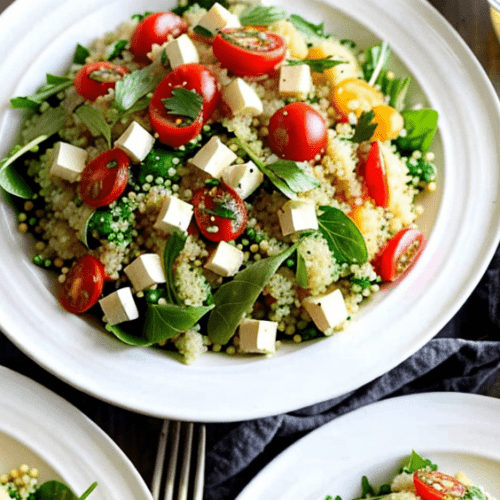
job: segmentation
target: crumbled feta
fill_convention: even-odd
[[[261,185],[264,180],[264,175],[252,161],[247,161],[249,162],[239,165],[233,165],[226,168],[222,174],[222,180],[228,185],[234,189],[242,199],[246,199],[249,196]]]
[[[328,294],[321,296],[312,297],[312,296],[306,298],[301,302],[320,331],[325,332],[335,327],[346,320],[348,317],[348,313],[342,293],[338,288]]]
[[[85,169],[87,157],[87,151],[83,149],[64,142],[58,142],[55,146],[53,154],[53,160],[50,169],[50,174],[53,175],[58,176],[70,182],[74,182],[78,180],[83,170]]]
[[[199,20],[197,25],[209,31],[212,35],[216,35],[218,31],[224,28],[237,28],[242,26],[237,16],[233,14],[220,4],[217,1]]]
[[[239,344],[241,351],[249,353],[267,353],[271,354],[275,352],[276,346],[276,339],[278,323],[273,321],[269,321],[249,319],[244,319],[239,326]]]
[[[318,223],[315,208],[313,200],[299,199],[297,200],[290,200],[284,204],[278,212],[278,216],[283,236],[285,236],[299,231],[308,230],[318,230]]]
[[[134,291],[140,291],[160,283],[165,283],[166,280],[160,257],[157,253],[149,253],[147,254],[143,254],[138,257],[130,264],[123,269],[132,284]]]
[[[153,136],[137,122],[133,121],[121,136],[114,143],[115,147],[118,147],[126,153],[134,163],[139,163],[144,159],[153,147],[155,140]]]
[[[99,302],[107,321],[111,325],[113,325],[139,318],[139,313],[130,287],[125,287],[113,292],[100,300]]]
[[[226,277],[235,275],[237,273],[243,262],[244,257],[244,253],[235,246],[224,241],[220,241],[217,246],[214,252],[211,254],[204,267],[222,276]]]
[[[155,223],[154,228],[166,233],[169,233],[176,229],[186,232],[193,216],[193,206],[190,204],[183,201],[176,197],[168,195],[163,203]]]
[[[236,160],[237,156],[233,151],[220,141],[219,137],[213,136],[197,153],[190,161],[194,166],[216,178],[220,178],[224,170]]]
[[[312,82],[310,66],[306,64],[301,64],[299,65],[283,65],[280,70],[279,90],[280,96],[287,97],[304,98],[312,90]]]
[[[197,63],[199,62],[199,55],[196,47],[188,35],[184,33],[178,37],[166,44],[165,51],[172,69],[182,64]]]
[[[234,115],[246,115],[257,116],[263,113],[263,103],[253,88],[241,78],[236,78],[227,86],[223,90],[223,99],[229,107]]]

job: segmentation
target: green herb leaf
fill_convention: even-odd
[[[118,108],[123,111],[127,111],[142,98],[154,90],[162,78],[162,74],[156,71],[150,66],[134,71],[127,74],[121,79],[116,82],[115,89],[115,102]]]
[[[63,108],[59,107],[52,108],[49,108],[42,113],[33,115],[30,119],[27,126],[24,127],[21,131],[21,135],[23,140],[23,144],[30,142],[38,137],[43,135],[49,137],[59,132],[66,123],[68,116]]]
[[[108,145],[111,149],[111,126],[107,122],[103,113],[98,109],[86,104],[85,104],[78,107],[75,111],[75,113],[87,127],[93,136],[103,135],[107,142]]]
[[[115,43],[111,48],[110,54],[108,55],[107,60],[110,61],[120,56],[125,49],[126,49],[128,42],[128,41],[123,39],[115,42]]]
[[[436,178],[437,167],[434,164],[421,158],[417,160],[411,159],[407,160],[406,164],[409,170],[409,174],[413,179],[408,182],[412,183],[414,179],[417,179],[417,183],[423,182],[424,183],[428,183],[434,181]]]
[[[298,243],[276,255],[253,263],[235,275],[233,279],[219,287],[214,295],[215,308],[210,314],[207,326],[207,332],[210,339],[213,343],[223,345],[227,343],[234,334],[245,313],[249,311],[266,285],[282,264],[297,249]]]
[[[364,141],[368,141],[372,136],[378,124],[374,123],[373,124],[374,114],[373,110],[362,113],[358,120],[352,140],[353,142],[360,143]]]
[[[135,332],[140,331],[140,327],[137,321],[133,321],[128,324],[130,322],[114,325],[106,324],[106,330],[114,334],[116,338],[117,338],[125,344],[139,347],[143,347],[152,345],[152,343],[149,339],[144,336],[135,334]]]
[[[329,36],[324,34],[324,23],[314,24],[306,20],[299,15],[293,14],[289,16],[289,21],[293,24],[296,29],[308,38],[313,37],[326,38]]]
[[[188,118],[191,120],[195,120],[199,115],[203,106],[203,98],[198,92],[181,87],[177,87],[172,90],[172,97],[161,100],[170,114],[176,115]]]
[[[145,11],[143,14],[139,13],[132,14],[131,17],[132,20],[138,20],[139,22],[153,13],[152,11]]]
[[[322,213],[318,217],[319,230],[327,242],[329,247],[338,263],[351,263],[362,264],[367,262],[368,254],[365,242],[363,237],[356,225],[350,218],[339,209],[327,206],[318,207]]]
[[[155,344],[164,340],[175,337],[180,334],[185,332],[197,324],[203,316],[213,309],[215,305],[192,307],[184,307],[172,304],[161,305],[155,304],[150,304],[146,312],[143,334],[151,344]]]
[[[167,301],[172,304],[176,304],[180,305],[181,301],[178,296],[174,283],[173,266],[174,262],[183,250],[187,239],[187,236],[179,230],[172,232],[168,239],[164,249],[163,257],[163,261],[166,278]]]
[[[488,500],[490,497],[485,494],[485,492],[478,487],[476,486],[469,486],[466,493],[462,498],[461,500]]]
[[[405,107],[405,102],[411,80],[411,77],[399,78],[388,78],[388,71],[383,71],[376,82],[381,85],[381,90],[385,96],[389,96],[389,105],[401,112]]]
[[[86,58],[91,55],[89,49],[82,45],[78,43],[73,57],[73,64],[79,65],[83,65],[86,64]]]
[[[81,497],[76,496],[66,484],[55,480],[51,480],[43,483],[35,492],[33,496],[35,500],[85,500],[92,492],[96,487],[98,483],[93,483]]]
[[[37,110],[41,104],[47,100],[50,97],[73,85],[73,80],[69,78],[47,74],[46,77],[46,83],[39,88],[34,94],[22,97],[15,97],[10,100],[11,106],[18,109],[28,109]]]
[[[412,453],[407,462],[405,466],[403,466],[402,471],[410,474],[415,472],[418,470],[428,468],[434,471],[438,469],[438,466],[428,459],[425,459],[414,450],[412,450]]]
[[[307,269],[304,259],[299,250],[297,252],[297,260],[296,271],[295,275],[296,281],[299,287],[304,288],[308,288],[308,284]]]
[[[422,109],[418,110],[407,110],[402,112],[405,124],[406,135],[397,137],[396,146],[402,155],[411,154],[413,151],[418,150],[424,153],[428,150],[431,145],[437,129],[438,117],[438,111],[431,109]]]
[[[323,58],[317,59],[289,60],[286,62],[290,66],[296,66],[306,64],[311,67],[311,71],[318,73],[322,73],[326,70],[336,66],[340,64],[344,64],[348,61],[336,60],[332,59],[333,56],[328,56]]]
[[[309,191],[320,186],[320,182],[315,178],[309,175],[293,161],[289,160],[278,160],[278,161],[265,165],[265,169],[272,172],[287,184],[287,185],[294,193],[305,192]]]
[[[179,0],[176,7],[171,11],[181,17],[185,12],[189,10],[196,5],[204,9],[208,10],[218,1],[223,7],[228,8],[230,7],[228,0]]]
[[[90,496],[90,495],[94,490],[97,486],[98,484],[97,482],[93,482],[87,489],[79,498],[79,500],[84,500]]]
[[[386,63],[391,52],[389,45],[384,41],[382,44],[371,47],[365,51],[365,61],[362,66],[364,78],[371,85],[375,84],[383,68]]]
[[[275,22],[286,18],[286,11],[282,7],[276,6],[258,6],[245,10],[240,16],[240,23],[244,26],[267,26]]]
[[[208,29],[200,25],[196,25],[193,29],[193,32],[200,36],[207,38],[210,38],[214,36],[214,33],[213,33]]]

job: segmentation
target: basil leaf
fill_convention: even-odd
[[[396,146],[402,155],[408,154],[416,150],[418,150],[424,153],[428,150],[432,143],[435,134],[437,130],[438,112],[432,109],[422,109],[418,110],[407,110],[402,112],[405,123],[406,135],[397,137]]]
[[[147,309],[145,317],[143,332],[144,337],[148,339],[151,344],[155,344],[167,339],[175,337],[180,334],[185,332],[197,324],[202,317],[215,307],[213,305],[193,307],[183,307],[171,304],[162,305],[154,304],[150,304]]]
[[[402,468],[402,472],[413,473],[420,469],[428,468],[434,471],[438,469],[438,466],[428,459],[425,459],[414,450],[412,450],[412,453],[408,460],[407,464]]]
[[[187,238],[187,236],[179,230],[172,232],[167,241],[164,250],[163,257],[163,261],[166,278],[167,301],[172,304],[181,304],[181,303],[174,285],[173,264],[184,248]]]
[[[276,255],[253,263],[235,275],[233,279],[219,287],[213,296],[215,307],[208,318],[207,331],[209,338],[213,343],[223,345],[227,343],[234,334],[245,313],[249,311],[266,285],[282,264],[297,249],[298,243]]]
[[[105,325],[106,330],[112,333],[121,341],[126,344],[134,346],[139,346],[143,347],[152,345],[152,342],[147,338],[143,336],[132,333],[128,331],[129,329],[135,331],[141,331],[136,328],[138,322],[133,321],[134,328],[130,327],[128,328],[122,324],[113,325],[107,324]]]
[[[73,85],[73,80],[69,78],[46,74],[46,84],[42,85],[34,94],[28,96],[11,98],[10,103],[13,108],[22,109],[28,109],[37,110],[41,104],[47,100],[50,97],[56,94],[70,86]]]
[[[376,82],[383,68],[386,63],[391,52],[389,45],[384,41],[382,44],[371,47],[365,51],[365,61],[362,66],[364,78],[372,87]]]
[[[200,36],[207,38],[210,38],[214,36],[214,33],[213,33],[208,29],[200,25],[196,25],[193,29],[193,32]]]
[[[307,268],[306,267],[305,261],[299,250],[297,252],[297,261],[295,277],[297,283],[300,288],[308,288]]]
[[[126,49],[128,42],[128,41],[123,39],[115,42],[116,43],[112,46],[111,51],[107,58],[108,61],[111,61],[116,58],[120,56],[122,52]]]
[[[366,245],[363,237],[356,225],[350,218],[339,209],[328,206],[322,206],[318,208],[322,212],[318,217],[319,230],[327,242],[329,247],[338,263],[351,263],[362,264],[367,262],[368,255]]]
[[[127,74],[121,79],[116,82],[115,89],[115,102],[118,108],[123,111],[127,111],[142,98],[154,90],[163,76],[158,72],[151,70],[151,66],[147,67],[133,71]]]
[[[41,114],[36,114],[31,117],[26,127],[21,130],[21,134],[23,141],[23,145],[30,142],[41,136],[45,136],[49,137],[59,132],[66,123],[68,116],[63,108],[59,107],[52,108],[49,108]]]
[[[352,138],[352,142],[360,143],[364,141],[368,141],[372,136],[378,124],[374,123],[373,124],[374,114],[373,110],[367,112],[363,112],[359,118],[355,130],[355,132]]]
[[[73,64],[79,65],[83,65],[86,64],[86,59],[89,55],[90,57],[90,52],[88,48],[85,47],[78,43],[73,57]]]
[[[289,16],[289,20],[299,32],[309,38],[312,37],[326,38],[329,36],[324,34],[324,23],[314,24],[306,20],[299,15],[293,14]]]
[[[315,178],[309,175],[293,161],[289,160],[278,160],[278,161],[265,165],[265,170],[270,171],[286,183],[289,188],[295,193],[310,191],[312,189],[320,186],[320,182]]]
[[[170,115],[172,114],[188,118],[191,120],[195,120],[199,115],[203,106],[203,98],[200,94],[193,90],[191,90],[181,87],[177,87],[172,90],[172,97],[161,100]]]
[[[240,16],[240,23],[244,26],[267,26],[275,22],[286,18],[286,10],[278,6],[258,6],[245,10]]]
[[[35,500],[78,500],[78,498],[67,485],[55,480],[45,482],[35,491],[34,496]]]
[[[75,113],[87,127],[91,133],[95,136],[103,135],[107,142],[108,145],[111,149],[111,126],[108,124],[104,115],[101,111],[89,105],[85,104],[78,107],[75,111]]]
[[[318,73],[322,73],[326,70],[336,66],[340,64],[345,64],[347,61],[335,60],[331,58],[334,56],[328,56],[323,58],[317,59],[289,60],[287,63],[290,66],[296,66],[306,64],[311,67],[311,71]]]

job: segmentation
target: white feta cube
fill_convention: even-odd
[[[176,229],[186,232],[193,216],[193,206],[173,196],[168,195],[166,198],[161,208],[154,226],[154,228],[168,234]]]
[[[87,151],[83,149],[64,142],[58,142],[55,146],[53,154],[53,158],[49,173],[52,175],[58,176],[70,182],[74,182],[78,180],[86,165],[87,155]]]
[[[311,90],[312,86],[312,82],[310,66],[306,64],[301,64],[299,65],[283,65],[280,70],[279,91],[280,95],[284,97],[289,97],[304,98]]]
[[[286,202],[278,212],[278,216],[283,236],[285,236],[299,231],[308,230],[318,230],[318,223],[314,201],[305,199],[297,199]]]
[[[214,252],[211,254],[204,267],[224,277],[233,276],[237,273],[243,262],[244,253],[235,246],[224,241],[220,241],[217,246]]]
[[[249,353],[267,353],[271,354],[275,352],[276,348],[276,339],[278,323],[273,321],[269,321],[250,319],[244,319],[239,326],[239,344],[241,351]]]
[[[224,28],[235,28],[242,27],[239,18],[224,7],[216,2],[199,20],[197,25],[209,31],[212,35],[216,35],[218,31]]]
[[[171,68],[175,68],[180,65],[199,62],[199,55],[196,47],[188,35],[184,33],[178,37],[166,44],[165,49]]]
[[[220,178],[224,170],[236,160],[237,156],[233,151],[220,141],[220,140],[217,136],[213,136],[197,153],[190,161],[193,165],[214,177],[215,178]]]
[[[263,113],[263,105],[261,100],[253,88],[241,78],[235,78],[230,84],[223,89],[223,99],[229,107],[234,115],[246,115],[257,116]]]
[[[242,199],[245,199],[253,193],[260,185],[264,180],[264,175],[252,161],[248,161],[247,163],[236,165],[232,165],[226,168],[222,174],[222,180],[236,191]]]
[[[133,121],[119,138],[115,141],[114,145],[124,151],[134,163],[138,163],[142,161],[152,149],[155,141],[154,137],[144,128],[138,123],[138,122]]]
[[[325,332],[335,327],[346,320],[348,317],[348,313],[342,293],[338,288],[332,292],[326,295],[314,297],[307,297],[301,302],[320,331]]]
[[[127,321],[133,320],[139,318],[139,313],[130,287],[125,287],[113,292],[100,300],[99,302],[107,321],[111,325],[118,324]]]
[[[137,292],[145,289],[160,283],[165,283],[166,279],[160,257],[157,253],[147,253],[139,256],[130,264],[123,269],[132,284],[134,291]]]

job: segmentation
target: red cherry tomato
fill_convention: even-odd
[[[61,294],[59,300],[62,306],[69,312],[77,314],[85,312],[97,303],[102,292],[105,278],[105,273],[103,265],[97,258],[88,255],[80,258],[70,270],[62,286]]]
[[[117,81],[122,79],[129,71],[126,67],[105,61],[90,63],[81,67],[76,74],[74,80],[74,84],[77,91],[81,96],[90,101],[95,101],[98,97],[106,94],[110,88],[114,88]]]
[[[204,123],[211,115],[219,102],[221,94],[219,82],[213,72],[201,64],[194,63],[178,66],[163,79],[155,90],[149,106],[149,115],[152,126],[162,142],[173,147],[182,146],[199,134]],[[162,100],[171,97],[173,88],[181,87],[195,91],[203,97],[203,106],[198,117],[190,123],[183,119],[169,113]]]
[[[223,66],[238,76],[260,76],[272,73],[285,58],[286,50],[286,43],[282,37],[274,33],[259,30],[253,27],[244,27],[240,28],[222,29],[215,38],[212,45],[213,53]]]
[[[159,45],[188,31],[188,25],[181,17],[171,12],[158,12],[145,17],[138,25],[132,35],[130,42],[130,50],[134,55],[138,61],[148,62],[147,53],[151,51],[152,45],[155,43]]]
[[[197,190],[194,194],[192,201],[196,221],[201,232],[207,239],[217,242],[222,241],[230,241],[234,240],[242,234],[245,229],[247,222],[247,212],[243,201],[233,189],[223,182],[213,186],[206,186]]]
[[[423,235],[422,231],[416,228],[404,228],[395,235],[387,244],[380,255],[375,260],[374,266],[377,273],[384,281],[393,281],[405,272],[412,263],[416,261],[423,249]]]
[[[308,104],[301,102],[294,102],[283,107],[276,111],[271,118],[269,124],[269,145],[274,153],[283,158],[296,161],[306,161],[314,159],[316,155],[320,154],[326,149],[327,143],[327,126],[325,121],[318,111]]]
[[[364,167],[364,179],[369,195],[374,201],[379,206],[386,208],[389,203],[389,189],[385,165],[385,161],[380,147],[380,143],[377,141],[372,143],[370,151]]]
[[[81,175],[79,186],[80,195],[84,203],[95,208],[108,205],[120,197],[127,185],[129,173],[129,166],[130,162],[128,157],[124,151],[118,148],[114,148],[103,153],[87,164]]]
[[[434,471],[419,470],[414,473],[413,480],[416,490],[418,496],[425,500],[444,500],[454,498],[459,499],[465,496],[468,488],[455,478],[440,472]]]

